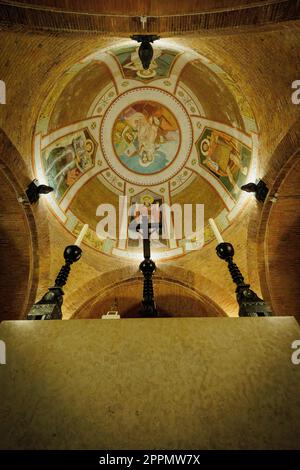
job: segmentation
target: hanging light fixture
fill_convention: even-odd
[[[138,54],[142,64],[144,70],[148,70],[150,66],[153,56],[153,48],[151,44],[153,42],[156,40],[160,39],[160,37],[156,35],[132,35],[131,39],[141,43],[140,48],[139,46]]]

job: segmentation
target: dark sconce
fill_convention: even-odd
[[[244,192],[254,193],[256,198],[259,202],[265,202],[265,200],[269,191],[269,190],[265,182],[261,180],[256,184],[251,182],[242,186],[241,185],[241,190],[246,191]]]
[[[62,320],[62,313],[61,308],[63,301],[63,287],[66,283],[73,263],[78,261],[81,257],[82,253],[80,246],[82,240],[85,235],[89,225],[84,225],[74,245],[67,246],[64,251],[64,255],[65,263],[60,270],[57,276],[53,287],[50,287],[42,299],[35,303],[27,315],[27,320]]]
[[[262,299],[258,297],[256,293],[251,289],[249,284],[245,283],[244,278],[238,267],[233,261],[234,251],[233,244],[226,242],[224,242],[220,233],[213,219],[208,219],[213,232],[218,242],[216,250],[218,257],[226,261],[233,281],[236,285],[236,296],[239,307],[239,316],[242,317],[272,316],[272,312],[269,305]]]
[[[151,44],[152,43],[156,40],[160,39],[160,37],[156,35],[132,35],[131,39],[141,43],[138,53],[142,64],[145,70],[149,69],[153,56],[153,48]]]
[[[26,190],[26,195],[30,204],[36,203],[38,201],[41,194],[47,194],[55,190],[51,187],[46,185],[39,185],[38,180],[34,179],[29,185]]]

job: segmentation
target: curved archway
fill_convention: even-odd
[[[299,205],[295,194],[299,194],[296,182],[292,182],[293,175],[297,178],[297,172],[296,165],[300,155],[300,119],[298,119],[285,135],[276,148],[272,155],[268,160],[265,167],[260,169],[260,176],[267,184],[270,189],[269,194],[264,204],[258,203],[252,195],[249,201],[249,219],[247,239],[247,251],[248,273],[249,279],[254,290],[273,306],[274,313],[280,315],[286,314],[290,316],[293,312],[284,313],[280,306],[276,307],[271,294],[274,270],[278,272],[277,276],[282,276],[286,279],[291,269],[284,262],[290,257],[285,255],[291,252],[290,261],[294,262],[297,257],[296,238],[293,243],[293,247],[285,241],[284,246],[280,246],[284,264],[275,262],[276,254],[273,247],[270,252],[269,242],[276,243],[283,234],[282,228],[291,226],[293,218],[285,217],[293,207],[294,218]],[[271,199],[278,192],[278,200],[274,203]],[[272,265],[272,276],[269,278],[269,264]],[[287,193],[290,209],[287,208]],[[283,290],[274,281],[278,289]],[[293,189],[288,186],[294,185]],[[280,227],[275,225],[279,223]],[[293,296],[295,301],[295,292]]]
[[[36,269],[35,259],[33,255],[33,240],[31,236],[31,226],[34,227],[32,215],[17,201],[16,182],[8,170],[3,171],[4,165],[1,165],[0,178],[1,191],[0,200],[0,224],[1,228],[0,237],[0,259],[2,275],[0,281],[0,319],[2,320],[22,318],[26,312],[28,304],[34,297],[36,286],[34,280],[34,273]]]
[[[261,290],[264,299],[271,303],[275,315],[295,315],[296,318],[300,319],[297,297],[296,293],[300,275],[299,269],[300,261],[299,255],[300,213],[299,196],[300,160],[300,149],[299,145],[300,133],[300,120],[299,119],[281,141],[271,158],[264,179],[270,187],[269,196],[260,210],[261,214],[257,232],[257,263]]]
[[[92,295],[90,298],[78,307],[72,317],[72,319],[92,318],[99,318],[110,310],[113,304],[117,301],[119,312],[122,318],[136,317],[140,317],[143,283],[143,278],[139,275],[137,271],[129,273],[127,269],[113,271],[111,278],[105,281],[101,275],[97,280],[93,279],[86,285],[82,286],[81,291],[93,291],[97,287],[97,293]],[[189,277],[187,271],[180,281],[172,276],[158,270],[154,279],[155,299],[161,316],[177,317],[212,316],[226,316],[226,313],[213,301],[207,296],[202,293],[188,281]],[[73,293],[73,299],[75,293],[78,303],[81,296],[79,291]],[[116,278],[121,280],[116,282]]]
[[[0,182],[1,186],[0,201],[0,223],[1,227],[0,236],[0,254],[1,271],[4,275],[0,278],[0,321],[24,318],[29,308],[34,302],[39,280],[39,276],[42,271],[39,254],[39,237],[41,228],[37,226],[35,218],[41,218],[38,212],[38,208],[32,208],[29,204],[18,202],[18,197],[22,195],[30,180],[24,161],[5,133],[0,128]],[[45,266],[44,270],[47,271],[48,256],[46,252],[43,262]],[[42,235],[47,244],[47,229]]]
[[[264,263],[260,266],[261,270],[260,274],[262,290],[265,296],[271,303],[275,314],[280,315],[293,315],[300,321],[299,303],[297,295],[300,275],[300,207],[299,203],[300,193],[299,189],[300,171],[300,153],[299,151],[292,155],[275,182],[272,189],[272,193],[278,193],[274,202],[269,200],[263,212],[262,217],[261,232],[265,235],[261,240],[261,247],[264,252]]]

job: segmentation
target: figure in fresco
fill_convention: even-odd
[[[149,68],[148,69],[144,69],[141,61],[138,54],[139,46],[136,49],[131,52],[131,58],[130,62],[123,66],[126,70],[127,69],[135,71],[138,77],[145,78],[152,78],[156,76],[156,70],[158,66],[156,60],[160,57],[162,53],[160,49],[156,48],[153,49],[153,57]]]
[[[246,166],[243,166],[240,152],[239,143],[234,138],[219,131],[213,130],[210,135],[203,139],[201,143],[201,151],[204,157],[201,163],[211,170],[211,171],[219,176],[227,176],[233,188],[233,192],[236,194],[240,189],[236,182],[234,175],[239,171],[245,176],[248,170]]]
[[[132,128],[136,131],[136,135],[138,146],[138,151],[141,157],[141,165],[147,166],[153,161],[156,149],[160,148],[157,140],[160,121],[157,117],[153,117],[151,116],[147,119],[144,114],[140,113],[135,113],[132,117],[128,117],[127,121]],[[126,151],[127,155],[130,154]]]
[[[141,102],[128,107],[121,114],[115,122],[113,133],[113,141],[116,152],[121,161],[130,169],[139,173],[148,174],[161,170],[171,162],[175,158],[180,142],[180,136],[178,124],[170,111],[157,103],[147,102]]]
[[[132,224],[133,221],[135,224],[139,224],[142,222],[141,217],[147,215],[149,222],[155,223],[162,222],[162,215],[159,209],[162,203],[162,199],[156,199],[149,194],[146,194],[137,198],[132,198],[131,203],[132,205],[139,204],[138,210],[135,211],[135,214],[130,217],[128,232],[128,247],[137,247],[141,248],[143,245],[143,232],[136,232],[136,225]],[[151,245],[155,248],[165,248],[167,244],[166,240],[162,239],[162,234],[158,227],[152,229],[150,236],[151,240]],[[154,204],[156,206],[156,210],[153,209]]]
[[[73,138],[70,144],[53,147],[47,158],[47,153],[44,151],[44,156],[45,172],[49,183],[54,188],[57,199],[58,198],[62,197],[65,192],[80,176],[82,174],[93,166],[93,160],[94,144],[91,139],[86,139],[84,135],[82,135]]]

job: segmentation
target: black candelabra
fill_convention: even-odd
[[[56,278],[54,286],[49,288],[47,293],[37,302],[33,305],[27,316],[27,320],[58,320],[62,319],[62,313],[61,308],[63,301],[63,297],[64,293],[62,288],[66,284],[72,264],[80,259],[82,252],[81,248],[76,245],[68,245],[64,251],[64,255],[65,263],[60,270]]]
[[[146,317],[156,317],[159,315],[156,306],[154,298],[154,293],[152,277],[156,269],[155,262],[151,258],[151,251],[150,240],[151,230],[161,230],[161,223],[148,223],[148,216],[142,216],[142,224],[138,224],[136,230],[142,232],[143,236],[143,250],[144,260],[140,263],[139,268],[142,273],[144,277],[143,288],[143,298],[142,305],[143,309],[142,314]]]
[[[259,298],[255,292],[250,287],[250,285],[245,283],[244,278],[237,265],[233,262],[234,251],[233,244],[226,242],[222,242],[217,245],[216,249],[217,255],[228,263],[228,268],[233,281],[236,285],[236,295],[239,306],[239,316],[241,317],[272,316],[272,312],[268,304],[264,302],[264,300]]]

